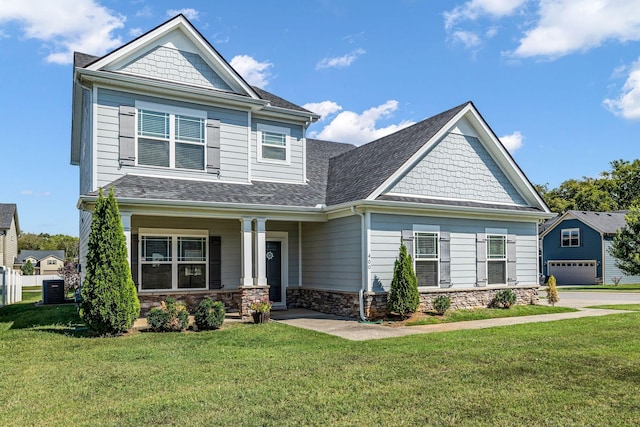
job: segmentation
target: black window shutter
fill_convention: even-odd
[[[209,289],[222,289],[221,276],[221,236],[209,236]]]
[[[136,286],[138,285],[138,234],[132,234],[131,237],[131,273],[133,281]]]
[[[135,166],[135,107],[122,105],[119,108],[119,161],[120,165],[129,166]]]
[[[207,140],[206,159],[206,167],[207,173],[218,173],[220,170],[220,120],[214,119],[206,119],[206,136]]]

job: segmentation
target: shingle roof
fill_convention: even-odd
[[[106,187],[113,187],[117,198],[132,198],[152,200],[174,200],[217,203],[226,203],[249,204],[279,206],[312,207],[324,203],[327,173],[329,158],[353,149],[354,145],[316,140],[307,140],[307,185],[256,181],[249,185],[213,182],[204,182],[176,179],[128,175],[119,178]],[[97,195],[96,191],[89,195]]]
[[[520,211],[541,212],[540,208],[529,206],[521,206],[485,203],[476,202],[461,200],[451,200],[433,199],[412,197],[381,195],[376,200],[404,202],[432,205],[437,204],[437,205],[469,207],[494,209]]]
[[[395,172],[447,123],[470,102],[467,102],[387,136],[359,147],[330,160],[326,202],[327,205],[335,205],[350,201],[364,199],[368,196]]]
[[[100,57],[82,53],[78,52],[74,52],[74,67],[84,68],[99,59],[100,59]]]
[[[576,218],[593,228],[597,231],[606,234],[615,234],[618,229],[624,227],[626,224],[625,216],[628,211],[601,212],[569,210],[569,213]]]
[[[316,114],[288,101],[258,87],[252,86],[252,89],[263,99],[269,101],[272,106],[304,112],[314,115]]]
[[[11,228],[11,224],[15,214],[17,208],[15,204],[0,204],[0,229],[7,230]]]
[[[54,256],[61,260],[65,259],[65,250],[21,250],[16,259],[16,264],[23,264],[26,258],[30,257],[34,258],[39,261],[46,257],[50,256]]]

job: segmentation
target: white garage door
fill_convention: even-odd
[[[548,261],[548,274],[555,276],[558,285],[595,284],[596,282],[596,260],[588,260],[586,261]]]

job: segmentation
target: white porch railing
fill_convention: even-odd
[[[8,267],[0,266],[0,306],[7,305],[22,301],[22,276],[16,271]]]

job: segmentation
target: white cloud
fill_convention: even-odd
[[[482,43],[478,35],[472,32],[466,31],[454,31],[451,35],[454,41],[458,42],[464,45],[467,49],[479,46]]]
[[[182,14],[188,19],[192,21],[198,20],[199,16],[199,11],[196,10],[192,8],[185,8],[181,9],[169,9],[166,13],[168,17],[174,17],[180,14]]]
[[[524,136],[518,131],[516,131],[511,134],[503,136],[499,138],[502,143],[508,151],[512,153],[519,149],[523,144]]]
[[[134,28],[131,28],[128,32],[128,33],[130,36],[135,38],[139,36],[143,33],[142,29],[138,27]]]
[[[247,55],[237,55],[230,61],[230,65],[250,84],[262,88],[266,87],[271,76],[268,70],[274,65],[267,61],[263,62],[259,62],[252,57]]]
[[[366,51],[360,48],[359,48],[348,54],[338,57],[328,58],[324,58],[316,65],[316,69],[333,68],[342,68],[350,66],[352,62],[356,60],[360,56],[366,53]]]
[[[320,121],[324,121],[330,116],[337,112],[342,110],[343,107],[332,101],[326,101],[315,103],[308,103],[303,105],[302,107],[308,110],[317,114],[321,115]]]
[[[484,15],[489,15],[495,18],[498,18],[510,15],[526,3],[529,0],[471,0],[460,6],[455,7],[453,10],[444,13],[445,21],[445,29],[450,30],[459,22],[467,20],[475,20]]]
[[[103,55],[109,50],[122,44],[121,39],[113,34],[115,30],[123,28],[126,17],[114,13],[92,0],[60,0],[55,2],[48,0],[3,0],[0,10],[0,23],[15,21],[21,23],[25,38],[43,41],[51,51],[46,58],[46,62],[62,64],[72,63],[73,51],[78,51],[94,55]]]
[[[629,71],[629,74],[625,83],[622,89],[622,93],[616,98],[612,99],[606,99],[602,102],[608,110],[617,115],[629,119],[640,119],[640,59],[635,62]]]
[[[352,143],[358,145],[369,142],[390,134],[413,124],[415,122],[407,121],[402,121],[397,124],[392,124],[381,128],[376,127],[378,121],[391,115],[398,107],[398,102],[395,100],[390,100],[379,106],[370,108],[360,114],[350,111],[343,111],[336,116],[332,121],[319,132],[310,132],[309,136],[315,138]]]
[[[144,6],[144,7],[136,12],[136,16],[138,17],[149,18],[152,16],[152,8],[149,6]]]
[[[597,47],[608,41],[613,40],[621,42],[640,40],[640,2],[625,0],[612,0],[608,1],[596,0],[567,0],[545,1],[541,0],[539,12],[540,17],[534,28],[525,33],[513,55],[519,57],[527,57],[542,56],[554,58]]]
[[[51,193],[49,192],[34,192],[33,190],[27,189],[26,190],[22,190],[21,193],[23,195],[37,197],[47,197],[51,195]]]

